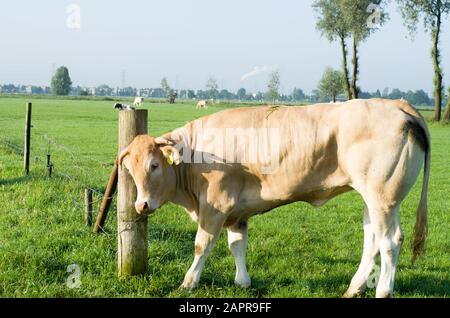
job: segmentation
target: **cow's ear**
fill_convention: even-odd
[[[181,157],[178,151],[175,147],[168,145],[169,146],[164,146],[160,147],[161,152],[162,150],[163,155],[166,159],[168,164],[172,166],[175,162],[175,165],[179,165],[181,161]]]
[[[126,148],[122,150],[122,151],[119,155],[117,161],[119,166],[122,166],[124,160],[129,154],[129,147],[126,147]]]
[[[170,145],[166,145],[168,146],[160,146],[160,149],[163,154],[163,155],[167,161],[168,164],[171,165],[176,164],[174,165],[179,165],[181,161],[181,157],[179,151],[174,147]]]
[[[157,137],[156,139],[155,137],[155,142],[159,147],[167,161],[168,164],[171,165],[175,164],[176,165],[180,164],[181,160],[181,157],[179,151],[173,146],[174,144],[175,143],[171,140],[167,139],[163,137]]]

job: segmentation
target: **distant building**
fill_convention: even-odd
[[[42,90],[43,94],[51,94],[51,88],[47,86],[40,86],[40,87]]]

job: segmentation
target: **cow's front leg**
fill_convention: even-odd
[[[247,246],[248,236],[248,226],[246,221],[244,222],[237,223],[227,228],[228,234],[228,244],[231,251],[235,259],[236,265],[236,269],[235,284],[240,287],[247,288],[251,286],[251,280],[247,271],[246,263],[245,259]]]
[[[181,288],[188,289],[192,289],[197,287],[206,259],[209,254],[213,248],[216,241],[220,234],[220,231],[222,227],[222,222],[220,225],[216,224],[208,226],[203,225],[199,225],[195,240],[195,255],[194,260],[191,266],[185,276],[183,284],[182,283]]]

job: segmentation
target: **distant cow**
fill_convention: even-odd
[[[205,100],[202,100],[198,102],[196,106],[196,109],[202,109],[200,108],[206,109],[208,108],[207,104],[209,103]]]
[[[171,92],[169,96],[168,100],[170,104],[175,104],[175,101],[178,96],[178,93],[176,92]]]
[[[137,187],[136,211],[140,214],[152,214],[168,201],[183,206],[194,221],[198,223],[194,260],[184,279],[182,287],[191,289],[197,286],[207,257],[224,227],[228,232],[228,243],[236,263],[235,281],[238,286],[249,287],[251,282],[246,266],[247,222],[250,217],[296,201],[303,201],[319,207],[336,196],[349,191],[357,191],[364,201],[364,244],[361,263],[344,296],[351,297],[362,294],[380,254],[381,270],[376,291],[376,297],[388,297],[392,296],[400,249],[403,241],[399,208],[418,178],[422,165],[425,166],[420,201],[417,211],[413,242],[413,260],[423,252],[427,231],[427,190],[430,171],[430,137],[424,118],[406,101],[373,99],[368,100],[354,100],[339,104],[322,104],[298,107],[255,107],[232,109],[200,118],[158,138],[140,134],[119,156],[118,162],[129,171]],[[286,244],[291,242],[280,242],[280,249]],[[322,232],[323,236],[329,238],[330,233]],[[330,223],[336,221],[325,215]],[[350,251],[341,251],[344,255]],[[298,227],[300,235],[303,230]]]
[[[141,106],[144,102],[144,98],[142,97],[135,97],[133,104],[135,106]]]
[[[115,105],[114,103],[114,109],[121,110],[119,111],[124,110],[135,110],[135,107],[134,107],[130,105],[120,103],[116,103]]]

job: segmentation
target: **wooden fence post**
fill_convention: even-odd
[[[137,194],[136,188],[133,180],[126,168],[119,167],[118,180],[117,219],[118,225],[118,273],[119,277],[126,277],[134,275],[142,274],[146,271],[147,265],[147,251],[148,247],[147,234],[147,216],[138,215],[134,205]],[[119,111],[119,153],[132,142],[135,137],[140,134],[147,134],[147,122],[148,114],[147,110],[138,110],[134,111]]]
[[[26,110],[25,127],[25,131],[24,152],[24,167],[26,175],[30,174],[29,173],[30,153],[30,146],[31,126],[31,119],[32,107],[32,103],[28,102],[26,105]]]
[[[93,230],[94,233],[98,233],[103,230],[104,224],[111,204],[113,199],[113,196],[116,190],[118,181],[118,166],[117,161],[115,161],[104,195],[99,210]]]
[[[93,193],[92,189],[88,188],[86,189],[85,190],[85,217],[84,215],[86,225],[90,226],[92,225],[92,221],[93,201]]]

